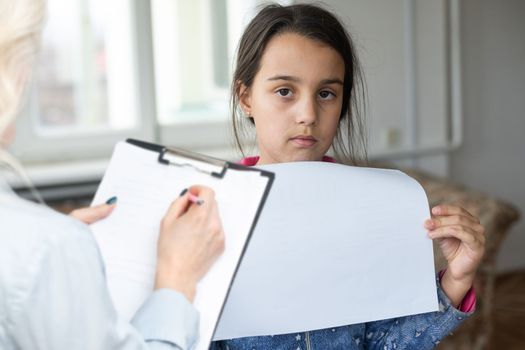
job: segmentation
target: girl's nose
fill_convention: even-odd
[[[296,119],[297,124],[309,125],[314,125],[317,120],[317,105],[315,99],[308,98],[302,101],[301,108],[298,109],[298,113]]]

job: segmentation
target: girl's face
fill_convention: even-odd
[[[260,155],[259,164],[299,161],[312,161],[321,160],[330,147],[337,130],[342,106],[344,71],[344,62],[337,51],[322,43],[294,33],[285,33],[274,37],[269,41],[261,59],[260,68],[250,88],[241,87],[240,103],[245,113],[252,116],[255,123]]]

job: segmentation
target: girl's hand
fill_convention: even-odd
[[[476,272],[484,253],[485,247],[485,241],[484,228],[480,223],[479,219],[461,207],[445,205],[440,205],[432,208],[433,218],[425,221],[425,228],[429,230],[428,235],[430,238],[437,241],[445,258],[448,262],[447,269],[441,280],[441,286],[456,308],[460,304],[468,290],[471,288]]]

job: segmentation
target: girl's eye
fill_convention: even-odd
[[[277,94],[280,96],[285,97],[290,97],[292,93],[290,89],[286,88],[282,88],[282,89],[277,90]]]
[[[334,98],[335,96],[335,94],[329,91],[324,90],[320,92],[319,91],[319,95],[321,99],[326,100],[330,100]]]

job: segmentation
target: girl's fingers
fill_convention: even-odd
[[[447,205],[439,205],[432,208],[432,214],[436,216],[447,216],[456,215],[463,216],[469,218],[477,223],[479,223],[479,219],[463,208],[462,207]]]
[[[430,229],[436,229],[440,227],[456,225],[467,227],[472,229],[477,232],[483,232],[483,227],[478,221],[473,219],[473,218],[460,215],[453,215],[451,216],[441,216],[432,218],[425,221],[425,228]]]
[[[468,246],[472,248],[476,248],[484,244],[484,237],[475,231],[467,227],[457,226],[446,226],[428,232],[428,236],[432,239],[455,238],[466,244]]]

